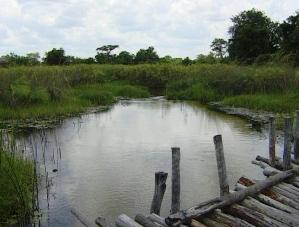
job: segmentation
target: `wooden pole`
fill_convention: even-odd
[[[166,188],[166,181],[168,174],[169,173],[161,172],[156,172],[155,175],[155,189],[153,198],[150,210],[150,213],[154,213],[160,215],[160,211],[162,202]]]
[[[273,166],[275,165],[275,145],[276,141],[275,124],[275,119],[272,115],[269,119],[269,157],[270,165]]]
[[[295,127],[294,136],[294,158],[295,160],[299,159],[299,110],[297,110],[296,113]]]
[[[290,169],[291,167],[291,135],[292,131],[291,122],[291,118],[289,117],[285,117],[284,120],[285,121],[284,126],[284,143],[283,160],[283,169],[286,170]]]
[[[170,213],[172,214],[178,212],[180,209],[180,148],[178,147],[173,147],[172,150],[172,194],[171,209]]]
[[[298,169],[284,171],[277,174],[255,184],[250,186],[243,190],[232,193],[227,196],[222,198],[218,201],[214,201],[207,204],[207,203],[201,206],[192,207],[186,210],[179,211],[178,213],[169,215],[165,220],[168,225],[173,226],[174,223],[188,223],[194,218],[198,218],[216,209],[220,209],[231,205],[239,202],[243,200],[249,196],[253,196],[268,188],[273,186],[279,183],[284,180],[293,176],[297,173]]]
[[[116,227],[141,227],[141,225],[136,222],[128,216],[124,214],[122,214],[117,217],[119,218],[117,218],[115,223]]]
[[[217,164],[219,180],[220,190],[220,197],[225,196],[229,194],[229,186],[227,178],[226,167],[224,153],[222,140],[222,136],[220,135],[216,135],[215,137],[214,135],[214,140],[216,155]]]
[[[135,217],[135,221],[141,225],[141,226],[146,227],[159,227],[159,226],[152,222],[152,221],[142,214],[137,214]]]

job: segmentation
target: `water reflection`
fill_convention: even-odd
[[[178,145],[181,149],[181,192],[182,208],[187,208],[199,202],[218,195],[218,181],[214,148],[212,137],[217,134],[222,134],[228,171],[229,181],[232,186],[242,174],[255,178],[261,178],[260,170],[249,163],[258,155],[267,155],[267,138],[266,133],[253,131],[240,119],[211,111],[195,103],[150,100],[141,100],[121,101],[107,112],[84,115],[80,118],[67,120],[61,126],[54,130],[48,131],[42,136],[38,133],[30,135],[38,144],[37,150],[44,150],[40,163],[51,180],[50,192],[40,194],[40,207],[49,208],[43,220],[43,226],[81,226],[69,209],[74,208],[82,213],[92,222],[99,214],[113,221],[121,212],[133,216],[137,213],[148,213],[154,189],[154,171],[161,171],[171,173],[171,155],[170,148]],[[170,205],[170,174],[167,183],[167,188],[162,206],[161,214],[165,216],[169,213]],[[59,171],[53,173],[54,168]]]

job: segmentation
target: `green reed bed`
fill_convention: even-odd
[[[0,215],[0,226],[5,226],[10,224],[19,223],[23,223],[27,221],[32,216],[34,199],[33,188],[34,176],[33,165],[32,161],[30,161],[20,156],[20,155],[4,149],[0,146]]]
[[[33,117],[42,117],[62,115],[67,115],[84,111],[87,107],[98,105],[108,105],[114,102],[116,96],[132,98],[148,97],[151,90],[155,89],[162,90],[168,99],[193,100],[205,103],[212,101],[220,101],[225,100],[226,105],[242,106],[257,109],[262,109],[280,112],[287,112],[295,108],[292,97],[297,95],[299,90],[299,72],[294,68],[276,65],[266,66],[244,66],[221,64],[196,64],[188,66],[165,64],[126,65],[89,65],[55,66],[17,67],[0,69],[0,119],[9,119]],[[271,102],[261,101],[267,97]],[[278,96],[285,94],[283,99]]]
[[[270,111],[282,113],[292,113],[296,110],[299,110],[299,93],[289,93],[287,94],[264,94],[242,95],[224,98],[223,103],[223,104],[228,106],[243,107],[251,109],[260,110]]]

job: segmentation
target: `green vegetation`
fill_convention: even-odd
[[[158,89],[170,99],[193,100],[205,103],[212,101],[220,101],[224,100],[226,104],[231,105],[282,112],[293,111],[297,106],[299,86],[299,75],[295,68],[284,66],[242,66],[223,64],[194,64],[187,67],[181,65],[165,64],[146,64],[133,66],[117,65],[93,65],[17,67],[0,69],[0,119],[4,120],[34,118],[42,118],[73,115],[85,111],[88,107],[112,104],[118,96],[130,98],[141,98],[149,96],[149,90]],[[260,101],[249,101],[258,96]],[[261,103],[265,98],[265,102]]]
[[[67,116],[80,113],[93,106],[106,105],[111,105],[116,99],[119,96],[131,98],[141,98],[148,97],[149,93],[147,89],[141,86],[133,85],[128,82],[113,79],[113,75],[112,68],[108,66],[101,67],[82,65],[77,66],[55,67],[20,67],[0,69],[0,119],[5,120],[35,118],[43,118],[63,116]]]
[[[34,176],[33,165],[32,161],[27,160],[20,156],[16,152],[12,152],[5,149],[0,145],[0,215],[0,225],[6,225],[10,224],[23,222],[32,216],[33,208],[33,204],[34,198],[33,188]]]

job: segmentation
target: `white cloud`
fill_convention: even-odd
[[[0,55],[10,52],[21,54],[34,51],[44,52],[54,47],[62,47],[66,50],[67,54],[81,56],[94,56],[96,47],[106,44],[120,44],[120,50],[127,50],[134,52],[141,48],[145,48],[154,45],[160,55],[187,56],[195,57],[198,53],[208,53],[211,41],[216,37],[227,37],[227,30],[230,25],[230,18],[241,11],[256,8],[263,11],[274,20],[281,21],[299,9],[299,0],[287,0],[283,1],[275,0],[229,0],[153,0],[149,1],[144,0],[28,0],[0,0]]]

